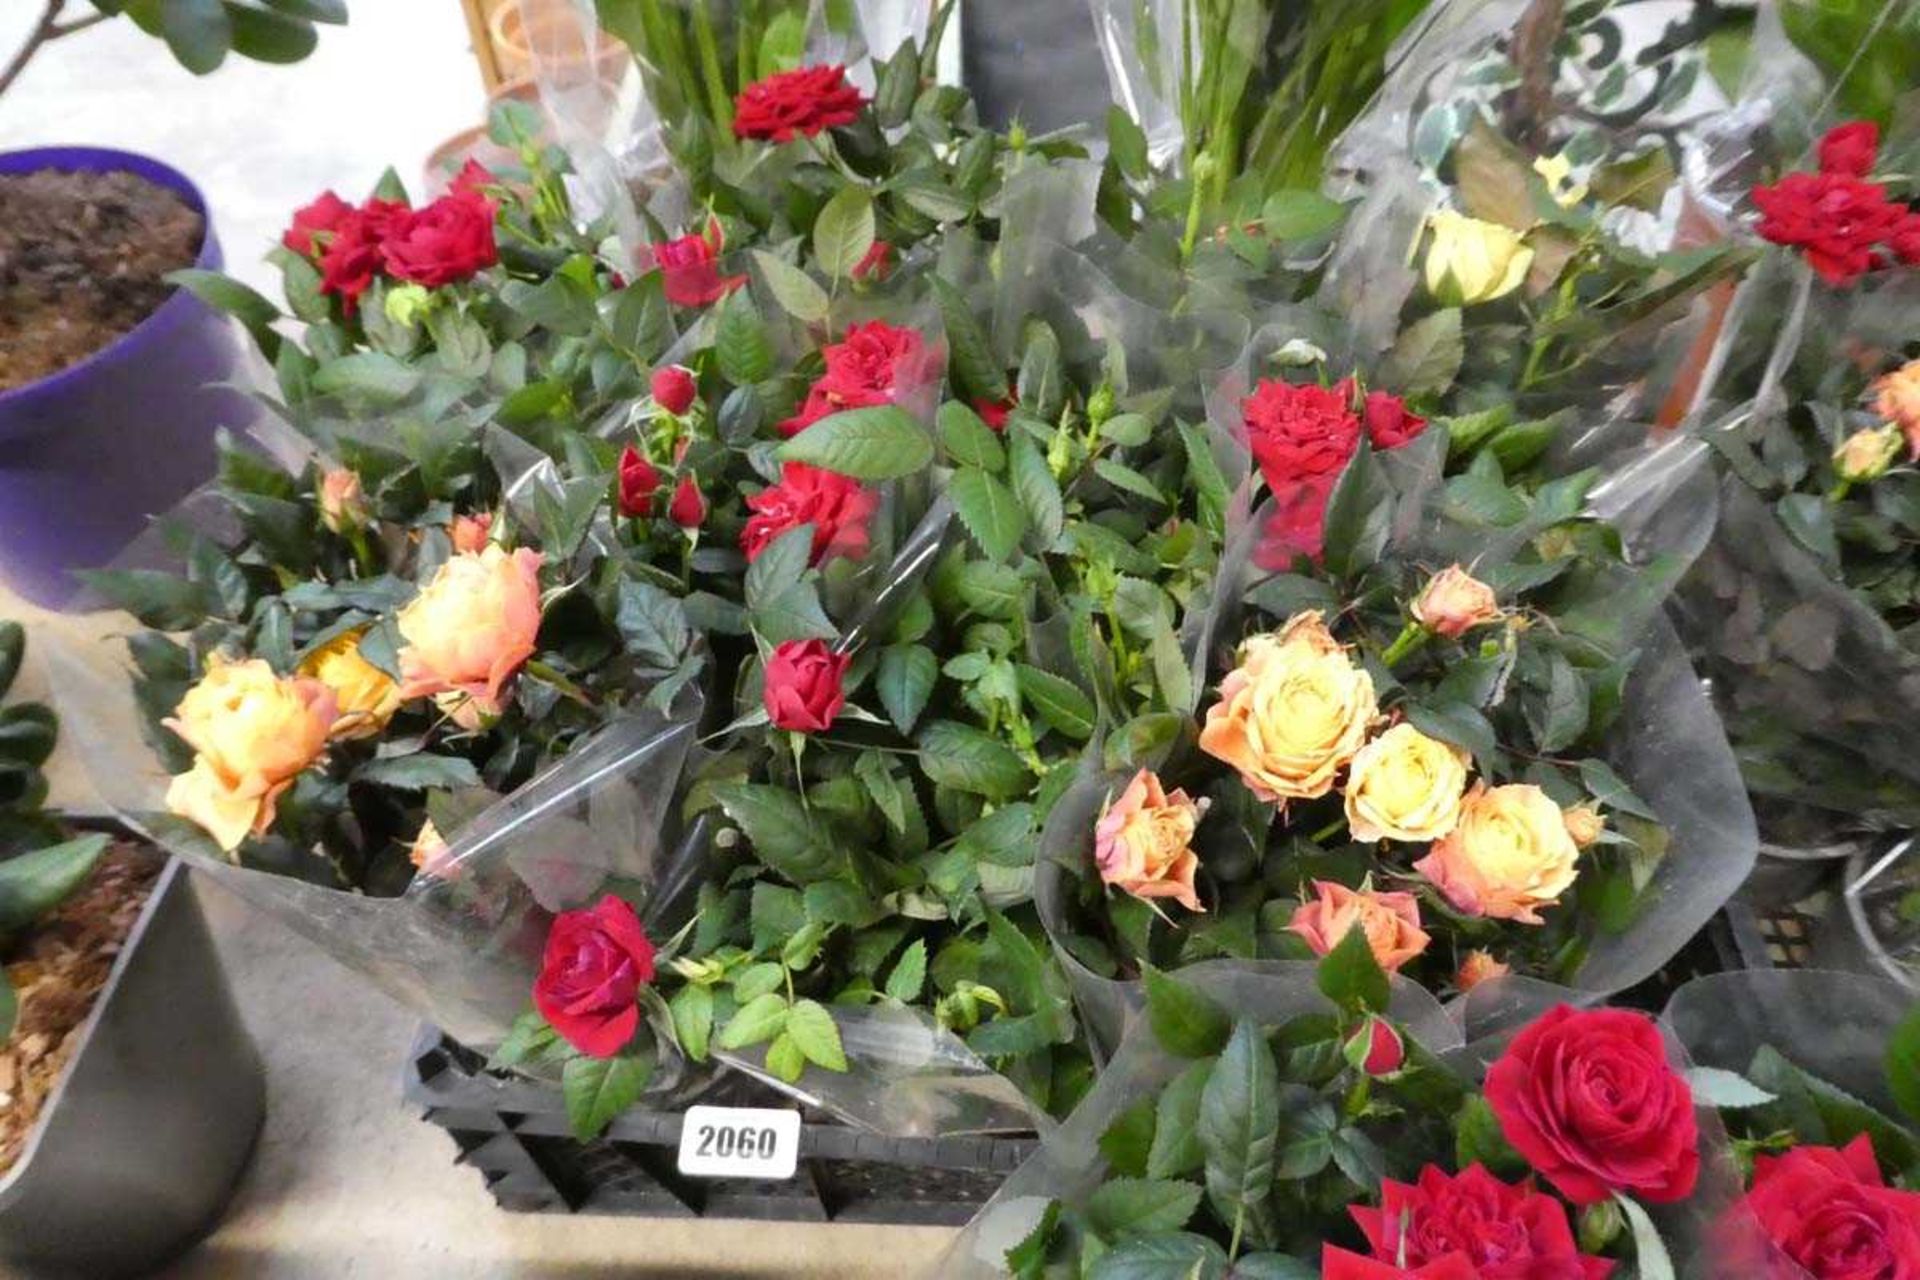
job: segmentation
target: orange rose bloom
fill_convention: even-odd
[[[503,707],[505,686],[534,652],[541,615],[538,573],[543,557],[527,548],[511,552],[491,543],[480,552],[457,554],[441,567],[432,581],[398,614],[397,625],[405,644],[399,651],[403,698],[463,693],[479,715],[497,715]]]
[[[1455,563],[1432,577],[1410,607],[1413,619],[1429,631],[1447,638],[1457,638],[1472,628],[1499,620],[1503,616],[1492,589]]]
[[[1361,928],[1376,959],[1382,968],[1392,973],[1424,952],[1431,939],[1421,927],[1417,900],[1412,893],[1350,889],[1335,882],[1317,880],[1312,883],[1316,897],[1296,910],[1287,928],[1303,937],[1316,954],[1325,955],[1332,951],[1355,925]]]
[[[1899,426],[1907,441],[1911,457],[1920,460],[1920,360],[1914,360],[1878,379],[1873,385],[1876,411],[1886,420]]]
[[[1199,863],[1190,843],[1205,806],[1194,802],[1183,790],[1165,791],[1156,774],[1142,768],[1099,820],[1095,833],[1095,858],[1102,880],[1140,899],[1171,898],[1193,912],[1204,911],[1196,895],[1194,881]]]
[[[357,528],[366,523],[369,515],[360,477],[352,470],[341,468],[326,471],[322,476],[318,495],[322,524],[331,532],[338,534],[349,528]]]
[[[1456,987],[1463,993],[1484,982],[1509,974],[1511,970],[1510,966],[1498,960],[1485,950],[1472,950],[1464,957],[1455,980]]]

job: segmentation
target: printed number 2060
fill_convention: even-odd
[[[736,1128],[729,1126],[700,1125],[698,1131],[697,1155],[706,1156],[770,1159],[774,1154],[777,1146],[777,1134],[773,1128]]]

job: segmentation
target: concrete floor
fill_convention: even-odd
[[[496,1210],[474,1171],[454,1166],[452,1141],[402,1108],[398,1080],[416,1020],[307,943],[203,880],[199,886],[236,994],[268,1067],[269,1113],[258,1151],[226,1218],[206,1242],[162,1274],[175,1278],[487,1280],[494,1277],[679,1276],[901,1277],[925,1270],[952,1235],[946,1229],[696,1222],[511,1215]],[[481,116],[484,98],[455,0],[355,0],[348,28],[324,30],[318,53],[296,67],[266,67],[236,59],[210,77],[196,80],[125,22],[113,22],[50,46],[0,102],[0,149],[55,143],[109,144],[158,155],[193,175],[207,193],[231,269],[272,296],[275,274],[259,261],[294,209],[328,186],[357,199],[390,163],[411,181],[431,147]],[[25,620],[32,638],[22,697],[45,691],[44,652],[50,648],[99,645],[132,626],[124,617],[63,618],[44,614],[0,591],[0,616]],[[85,809],[91,789],[70,757],[62,755],[54,767],[55,801]],[[10,51],[38,7],[15,0],[0,13],[0,50]],[[105,726],[68,725],[66,734],[119,731]]]

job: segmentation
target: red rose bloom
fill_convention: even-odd
[[[1920,215],[1909,211],[1888,239],[1889,247],[1901,262],[1908,265],[1920,265]]]
[[[1331,388],[1291,384],[1275,379],[1262,379],[1241,405],[1249,444],[1270,489],[1277,493],[1298,481],[1336,475],[1356,450],[1362,424],[1352,408],[1352,385],[1349,380]]]
[[[499,261],[494,226],[495,205],[473,189],[451,190],[421,210],[411,211],[395,219],[381,240],[381,256],[387,271],[396,278],[432,288],[464,280]]]
[[[642,269],[659,269],[662,274],[665,295],[672,304],[684,307],[706,306],[722,298],[747,281],[746,274],[723,276],[719,271],[718,258],[724,247],[724,234],[718,219],[711,219],[705,233],[693,233],[671,240],[641,247],[640,253]]]
[[[1756,1155],[1752,1187],[1735,1212],[1756,1222],[1767,1242],[1756,1249],[1732,1244],[1722,1253],[1740,1258],[1738,1274],[1745,1280],[1911,1280],[1920,1277],[1920,1194],[1886,1187],[1868,1136],[1862,1135],[1843,1148],[1800,1147],[1779,1156]]]
[[[680,365],[658,367],[652,374],[650,380],[650,394],[656,403],[669,414],[682,415],[692,406],[697,394],[697,385],[690,371]]]
[[[479,192],[486,187],[503,185],[501,179],[476,160],[469,156],[458,173],[454,175],[449,184],[449,190],[456,192]]]
[[[1338,475],[1328,474],[1287,483],[1274,492],[1272,508],[1262,528],[1261,536],[1253,551],[1255,565],[1267,571],[1284,571],[1292,569],[1298,557],[1303,556],[1318,564],[1323,554],[1325,508]]]
[[[357,307],[359,296],[368,288],[379,273],[382,265],[381,245],[395,224],[412,212],[404,202],[386,200],[375,197],[368,200],[339,223],[319,257],[322,293],[341,297],[345,314],[352,315]]]
[[[1450,1254],[1413,1268],[1403,1267],[1393,1262],[1370,1258],[1330,1245],[1323,1245],[1321,1280],[1480,1280],[1471,1260],[1463,1254]]]
[[[1560,1202],[1527,1186],[1509,1186],[1476,1163],[1457,1175],[1449,1175],[1433,1164],[1424,1167],[1415,1186],[1383,1179],[1379,1208],[1352,1207],[1349,1211],[1366,1237],[1375,1258],[1417,1266],[1452,1255],[1465,1255],[1479,1280],[1605,1280],[1615,1266],[1611,1261],[1581,1253],[1565,1208]]]
[[[1576,1010],[1563,1003],[1525,1027],[1488,1072],[1484,1091],[1507,1139],[1541,1176],[1577,1205],[1595,1204],[1618,1191],[1653,1203],[1684,1199],[1693,1190],[1700,1167],[1697,1126],[1690,1087],[1668,1062],[1665,1046],[1654,1022],[1642,1013],[1617,1009]]]
[[[1401,447],[1419,436],[1428,424],[1426,419],[1410,412],[1401,397],[1382,391],[1369,391],[1364,398],[1362,414],[1368,436],[1375,450],[1387,451]],[[1349,379],[1340,385],[1351,387],[1353,382]]]
[[[1878,126],[1870,121],[1854,121],[1834,128],[1823,137],[1818,148],[1819,168],[1822,173],[1843,175],[1863,179],[1869,176],[1876,161],[1879,138]]]
[[[598,1058],[613,1057],[631,1040],[639,1025],[638,991],[655,976],[655,952],[630,904],[609,894],[590,909],[561,912],[555,919],[548,934],[540,973],[533,986],[534,1005],[556,1032],[581,1053]]]
[[[876,239],[850,273],[854,280],[873,279],[883,281],[891,274],[894,257],[893,247],[887,241]]]
[[[774,728],[810,733],[826,730],[845,705],[842,683],[852,655],[833,653],[821,639],[789,640],[776,646],[766,663],[763,684],[763,703]]]
[[[681,476],[669,505],[668,516],[676,525],[689,530],[698,529],[704,521],[707,510],[707,503],[698,485],[697,478],[691,471]]]
[[[973,400],[972,407],[986,425],[996,432],[1003,432],[1011,412],[1017,405],[1017,400],[1010,395],[997,401],[980,398]]]
[[[739,138],[786,142],[798,136],[814,136],[823,130],[854,123],[867,100],[846,80],[844,66],[824,64],[772,75],[746,87],[735,100],[734,134]]]
[[[290,227],[283,235],[282,244],[292,252],[305,256],[312,256],[321,245],[315,244],[314,233],[323,233],[329,238],[356,214],[355,207],[341,199],[332,190],[326,190],[310,204],[295,212]]]
[[[927,377],[925,341],[918,331],[875,321],[851,326],[843,340],[822,349],[826,370],[814,383],[799,411],[776,426],[781,435],[791,437],[823,418],[842,411],[891,403],[923,385]]]
[[[807,523],[813,526],[810,564],[817,566],[835,555],[857,560],[865,555],[869,546],[867,522],[878,506],[878,496],[847,476],[801,463],[784,463],[781,481],[746,499],[746,505],[753,513],[742,532],[741,545],[750,562],[782,534]]]
[[[618,463],[618,508],[621,515],[628,518],[641,518],[650,514],[653,497],[661,482],[659,470],[630,443],[623,450]]]
[[[1845,284],[1883,263],[1874,250],[1897,236],[1910,215],[1904,206],[1889,201],[1882,186],[1847,175],[1834,173],[1793,173],[1773,186],[1755,186],[1751,197],[1763,216],[1756,230],[1765,240],[1802,249],[1813,268],[1831,284]]]

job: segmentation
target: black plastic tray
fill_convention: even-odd
[[[780,1181],[693,1178],[677,1171],[676,1158],[683,1115],[679,1112],[632,1109],[618,1118],[602,1138],[582,1143],[571,1136],[557,1088],[487,1072],[478,1057],[429,1026],[422,1026],[407,1060],[403,1090],[407,1103],[421,1107],[426,1120],[448,1130],[459,1150],[458,1161],[478,1169],[499,1206],[517,1212],[962,1226],[1038,1145],[1033,1137],[886,1138],[855,1129],[803,1107],[799,1166],[794,1178]],[[728,1072],[698,1099],[701,1104],[793,1108],[794,1100],[743,1074]]]

